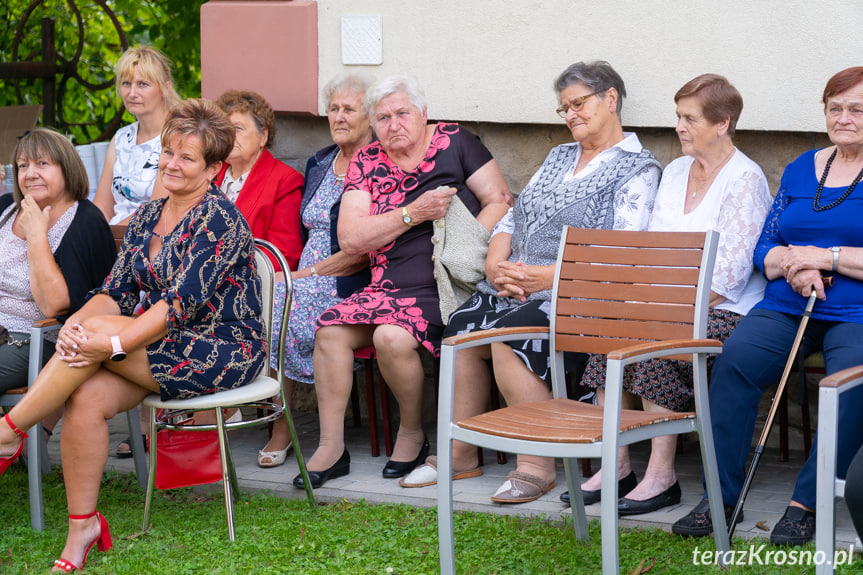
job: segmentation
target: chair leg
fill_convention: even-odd
[[[147,468],[146,451],[143,439],[140,430],[140,408],[136,407],[126,412],[127,418],[136,477],[138,485],[142,490],[146,489],[147,483]]]
[[[313,510],[317,507],[304,459],[298,438],[294,421],[290,409],[285,408],[283,412],[286,420],[294,447],[294,451],[298,466],[300,471],[300,475],[303,479],[308,502]]]
[[[27,440],[28,457],[27,459],[31,523],[32,528],[37,531],[44,531],[44,516],[41,467],[42,454],[47,452],[47,447],[41,425],[37,423],[28,430],[29,436]]]
[[[364,366],[368,415],[371,453],[374,458],[380,456],[379,443],[379,439],[377,423],[377,411],[375,399],[374,380],[373,373],[374,363],[370,358],[363,361]]]
[[[591,470],[590,458],[581,458],[582,477],[587,478],[592,475]]]
[[[151,409],[150,424],[149,469],[142,530],[146,531],[150,525],[150,516],[152,509],[152,502],[155,489],[155,481],[157,460],[156,456],[157,452],[157,438],[158,440],[156,425],[157,409]]]
[[[448,437],[446,441],[440,442],[441,436],[439,432],[438,451],[438,479],[437,486],[439,551],[440,569],[442,575],[455,575],[454,537],[453,514],[452,465],[452,440]],[[439,423],[443,426],[447,423]]]
[[[235,541],[235,532],[233,512],[233,499],[236,488],[233,484],[236,480],[233,470],[230,463],[230,455],[227,440],[227,435],[224,425],[224,417],[221,409],[216,409],[216,421],[224,489],[225,503],[228,522],[229,540]]]
[[[575,459],[563,459],[567,485],[570,494],[570,503],[575,533],[577,540],[584,542],[589,542],[589,532],[584,503],[580,487],[581,479],[574,471],[578,470],[575,464]],[[582,458],[582,462],[586,461],[586,458]]]
[[[826,390],[822,388],[819,395],[819,427],[817,437],[818,458],[816,480],[816,490],[815,539],[816,553],[822,554],[829,559],[833,557],[835,545],[835,511],[838,427],[838,407],[839,397],[835,390]],[[817,575],[833,574],[833,566],[825,561],[816,566]]]

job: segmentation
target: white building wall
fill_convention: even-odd
[[[467,0],[318,0],[320,86],[339,71],[360,68],[378,77],[399,72],[416,76],[427,93],[431,118],[479,122],[549,124],[561,122],[554,113],[557,102],[551,86],[554,78],[568,65],[579,60],[607,59],[624,78],[629,96],[624,105],[623,124],[639,127],[672,127],[675,121],[673,95],[680,86],[696,75],[709,72],[725,74],[743,94],[745,106],[738,128],[744,130],[824,132],[820,98],[826,80],[836,72],[851,65],[863,65],[863,0]],[[381,14],[383,22],[383,64],[379,66],[342,66],[341,61],[341,15]]]

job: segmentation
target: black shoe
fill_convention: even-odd
[[[619,480],[618,485],[618,493],[628,493],[636,487],[638,482],[635,473],[631,471],[630,474]],[[582,489],[582,495],[584,500],[584,504],[589,505],[601,501],[601,489],[588,491]],[[560,500],[566,504],[570,504],[570,499],[569,492],[567,491],[560,494]]]
[[[678,535],[690,537],[700,537],[709,536],[713,531],[713,527],[708,498],[704,498],[693,510],[672,525],[672,532]],[[724,509],[726,525],[730,523],[734,511],[734,507],[724,503]],[[737,523],[741,522],[744,516],[742,510],[737,519]]]
[[[426,437],[418,455],[414,460],[406,462],[401,462],[389,460],[383,469],[382,474],[383,478],[400,478],[406,475],[419,465],[425,462],[430,450],[430,446],[427,437]]]
[[[773,529],[770,539],[771,543],[775,545],[782,545],[799,546],[804,545],[813,539],[815,534],[815,513],[799,507],[788,506],[782,517]]]
[[[661,493],[651,498],[641,501],[629,499],[625,497],[619,499],[618,504],[618,512],[620,516],[629,515],[635,515],[649,513],[668,506],[674,505],[679,503],[681,499],[681,490],[678,481]]]
[[[315,471],[307,470],[310,482],[313,489],[320,488],[326,481],[347,475],[350,471],[350,455],[346,448],[338,461],[334,465],[327,469],[322,471]],[[293,485],[298,488],[304,489],[305,487],[302,474],[298,474],[293,480]]]

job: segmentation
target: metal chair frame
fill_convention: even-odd
[[[816,553],[829,560],[816,563],[816,575],[825,575],[835,573],[833,564],[835,541],[835,504],[837,499],[844,498],[846,480],[837,478],[837,444],[840,431],[838,424],[838,412],[842,394],[852,390],[863,384],[863,366],[856,366],[833,374],[821,380],[819,386],[817,449],[816,502],[816,520],[815,537]]]
[[[239,495],[236,473],[231,456],[227,432],[236,429],[272,422],[284,414],[288,424],[298,465],[306,487],[307,498],[313,510],[316,504],[291,413],[283,406],[288,401],[276,402],[272,398],[278,394],[286,400],[284,370],[278,370],[278,380],[266,375],[267,369],[250,383],[238,388],[183,400],[179,399],[163,401],[157,393],[144,398],[143,404],[152,408],[150,427],[150,469],[143,521],[144,530],[148,528],[152,509],[152,496],[155,489],[156,464],[158,429],[180,429],[190,431],[216,431],[219,444],[229,536],[231,541],[235,540],[233,502]],[[281,326],[288,326],[292,288],[289,266],[280,251],[268,241],[255,239],[255,264],[262,281],[263,316],[265,327],[265,341],[271,342],[275,271],[267,252],[274,257],[285,274],[286,286]],[[226,424],[222,409],[243,406],[256,407],[264,410],[264,414],[252,420]],[[205,410],[215,410],[216,424],[176,425],[172,419]],[[285,346],[284,337],[279,337],[279,365],[283,364]]]
[[[721,342],[705,339],[708,301],[718,236],[717,232],[695,233],[632,232],[565,228],[562,235],[553,289],[550,327],[492,329],[450,338],[442,343],[438,439],[438,519],[441,573],[455,574],[452,485],[452,440],[458,440],[495,450],[564,459],[576,539],[588,541],[588,530],[576,458],[601,457],[603,470],[617,470],[618,447],[658,436],[696,431],[700,437],[717,550],[729,550],[707,401],[706,355],[721,353]],[[517,405],[453,423],[453,393],[457,351],[478,345],[525,339],[549,339],[553,355],[552,400]],[[640,411],[620,410],[624,366],[653,358],[668,357],[693,361],[695,388],[695,413],[658,416]],[[608,354],[605,403],[603,408],[567,399],[563,359],[564,350]],[[607,575],[619,573],[618,532],[618,485],[616,473],[604,473],[601,486],[602,572]]]

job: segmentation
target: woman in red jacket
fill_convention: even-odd
[[[216,102],[228,115],[236,130],[236,137],[233,150],[216,178],[215,182],[226,196],[235,203],[248,221],[254,237],[266,240],[274,244],[284,255],[291,269],[295,269],[298,264],[303,245],[300,227],[300,205],[302,196],[303,176],[298,172],[277,159],[267,150],[273,143],[275,134],[274,112],[268,102],[260,95],[254,92],[233,90],[225,93]]]

